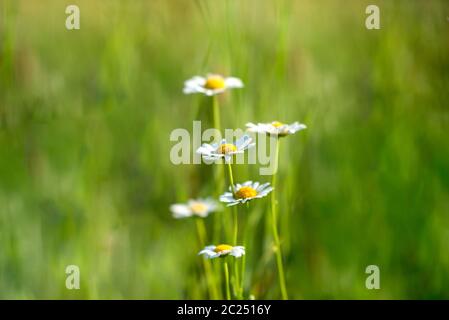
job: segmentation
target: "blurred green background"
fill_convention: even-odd
[[[183,81],[194,75],[215,72],[242,78],[246,88],[221,95],[222,127],[243,128],[246,122],[297,121],[307,124],[308,129],[283,140],[278,192],[287,281],[291,299],[356,299],[449,298],[449,3],[445,1],[230,1],[105,1],[16,1],[0,0],[0,298],[9,299],[75,299],[114,298],[153,299],[206,298],[194,220],[173,220],[167,207],[192,197],[215,194],[211,169],[193,165],[174,166],[170,161],[170,132],[176,128],[192,129],[192,121],[208,114],[206,97],[182,95]],[[253,204],[251,214],[258,228],[248,231],[255,242],[247,250],[248,261],[245,293],[258,299],[279,298],[275,263],[261,225],[269,202],[266,198]],[[81,30],[69,31],[65,29],[65,7],[76,3],[81,9]],[[365,29],[365,6],[376,3],[381,9],[381,30]],[[74,264],[81,268],[81,290],[65,289],[65,266]],[[380,266],[381,290],[365,289],[365,267],[371,264]],[[270,177],[259,177],[257,164],[236,167],[236,179],[269,181]],[[211,234],[213,216],[205,220]]]

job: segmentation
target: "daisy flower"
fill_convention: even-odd
[[[185,81],[183,90],[184,94],[202,93],[208,96],[212,96],[223,92],[228,89],[239,88],[243,88],[243,83],[240,78],[230,77],[224,77],[220,75],[216,74],[209,74],[205,77],[199,76],[195,76],[190,79]]]
[[[184,218],[194,216],[202,217],[203,218],[208,216],[212,212],[217,211],[219,205],[213,200],[209,198],[207,199],[193,199],[189,200],[186,204],[174,204],[170,206],[170,210],[174,218]]]
[[[275,136],[282,137],[293,134],[299,131],[307,128],[306,125],[295,122],[291,124],[285,124],[278,121],[274,121],[270,123],[260,123],[256,124],[252,123],[247,123],[246,126],[250,132],[259,133],[263,133]]]
[[[242,184],[236,184],[234,188],[234,194],[232,191],[232,187],[229,188],[230,192],[226,192],[220,196],[220,201],[229,204],[226,206],[231,206],[236,205],[240,203],[245,203],[254,199],[260,198],[264,197],[270,193],[273,189],[270,185],[270,183],[261,184],[257,182],[248,181]]]
[[[252,143],[252,139],[249,135],[244,135],[234,143],[229,143],[223,138],[220,143],[209,144],[205,143],[199,148],[198,148],[196,152],[201,155],[206,160],[218,160],[224,158],[226,162],[230,161],[233,155],[243,153],[245,150],[255,146],[255,143]]]
[[[206,258],[211,259],[219,257],[224,257],[228,255],[234,256],[234,257],[238,258],[244,255],[245,255],[245,248],[242,246],[233,246],[225,244],[221,244],[216,246],[214,245],[207,246],[197,254],[200,255],[204,255]]]

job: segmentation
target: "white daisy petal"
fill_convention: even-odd
[[[193,77],[185,81],[185,84],[186,86],[191,85],[204,85],[206,81],[206,79],[204,77],[200,76],[193,76]]]
[[[198,254],[199,255],[206,255],[210,253],[210,250],[205,249],[201,250]]]
[[[245,135],[243,136],[237,140],[235,144],[237,148],[238,149],[240,150],[244,148],[250,144],[252,140],[252,138],[247,135]]]
[[[243,88],[243,83],[240,79],[233,77],[223,78],[222,76],[214,74],[208,74],[207,77],[195,76],[185,81],[183,91],[186,94],[197,93],[201,93],[206,95],[211,96],[222,93],[228,89],[239,88]]]
[[[200,199],[208,208],[208,210],[213,211],[215,211],[219,207],[217,202],[214,200],[210,198],[206,198],[208,199]]]
[[[265,183],[259,186],[258,187],[256,190],[256,191],[260,192],[268,186],[271,184],[269,183]]]
[[[243,248],[241,247],[233,247],[233,248],[230,253],[230,255],[231,255],[238,258],[239,257],[240,257],[245,254],[245,252]]]
[[[266,187],[263,191],[264,193],[268,193],[272,192],[274,188],[270,186],[268,187]]]
[[[233,202],[234,200],[235,199],[231,196],[227,196],[221,195],[223,196],[220,196],[219,200],[222,202],[229,203],[229,202]]]
[[[207,246],[197,254],[200,255],[204,255],[206,258],[211,259],[223,256],[225,256],[229,255],[238,258],[244,255],[245,255],[245,248],[242,246],[234,246],[223,244],[222,245],[216,246],[215,245]]]
[[[306,127],[306,126],[302,124],[300,124],[296,122],[295,124],[291,125],[290,126],[289,131],[293,132],[294,133],[307,128]]]
[[[190,79],[186,81],[185,80],[183,92],[186,94],[196,93],[201,92],[201,89],[204,84],[205,84],[206,80],[205,78],[199,76],[195,76]]]
[[[250,122],[246,124],[247,130],[250,132],[259,133],[261,132],[260,127],[260,126]]]
[[[203,250],[198,253],[198,255],[204,255],[206,258],[211,259],[217,257],[218,255],[215,251],[206,249]]]
[[[208,146],[202,145],[204,146],[199,147],[196,151],[197,154],[210,154],[210,148]]]
[[[211,212],[217,211],[218,207],[218,202],[210,198],[204,199],[198,198],[200,199],[192,199],[188,200],[187,204],[174,204],[170,206],[170,210],[175,218],[183,218],[187,217],[196,216],[204,218],[208,216]]]
[[[231,163],[234,155],[244,153],[244,150],[248,148],[246,147],[238,149],[238,147],[232,143],[228,143],[225,139],[221,139],[220,143],[208,144],[204,144],[198,148],[196,152],[202,155],[204,160],[209,160],[214,161],[224,159],[226,163]],[[242,140],[241,143],[247,143]]]
[[[211,149],[211,150],[216,151],[220,145],[220,143],[212,143],[211,145],[210,143]]]
[[[215,155],[210,154],[212,155],[203,155],[203,157],[205,160],[209,160],[214,161],[218,160],[223,157],[220,156],[218,155],[213,154]]]
[[[269,194],[272,190],[273,189],[267,189],[263,191],[258,194],[259,195],[262,197],[263,197]]]
[[[192,212],[188,206],[183,204],[174,204],[170,206],[170,210],[172,213],[174,218],[183,218],[192,216]]]
[[[241,251],[235,250],[234,250],[229,254],[237,258],[241,257],[243,255]]]
[[[226,192],[222,195],[227,196],[233,197],[233,194],[230,186],[230,191],[232,192]]]
[[[233,206],[241,203],[243,204],[248,202],[254,199],[265,197],[268,193],[272,191],[273,188],[267,183],[260,185],[260,182],[253,182],[250,180],[240,184],[235,184],[235,194],[231,192],[227,192],[220,196],[220,202],[226,202],[228,206]],[[246,190],[242,190],[243,187]],[[231,191],[231,186],[229,190]]]
[[[242,88],[244,86],[242,80],[238,78],[233,77],[229,77],[225,79],[225,83],[227,88]]]
[[[227,204],[228,207],[236,205],[240,203],[240,201],[237,201]]]
[[[196,89],[196,88],[189,87],[185,87],[183,90],[183,93],[186,94],[190,94],[198,92]]]
[[[250,122],[246,124],[247,130],[251,132],[262,133],[281,137],[295,133],[308,127],[303,124],[298,123],[300,122],[295,122],[291,124],[284,124],[277,121],[274,121],[270,123],[259,123],[255,124]]]

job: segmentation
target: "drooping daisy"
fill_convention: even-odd
[[[197,254],[200,255],[204,255],[206,258],[211,259],[219,257],[224,257],[228,255],[234,256],[234,257],[238,258],[244,255],[245,255],[245,248],[242,246],[233,246],[225,244],[221,244],[216,246],[214,245],[207,246]]]
[[[223,92],[228,89],[239,88],[243,88],[243,83],[240,78],[232,77],[224,77],[220,75],[216,74],[209,74],[205,77],[199,76],[195,76],[190,79],[185,81],[183,90],[184,94],[202,93],[208,96],[212,96]]]
[[[241,184],[236,184],[234,189],[235,193],[232,192],[232,187],[229,188],[229,192],[225,192],[224,194],[220,196],[220,201],[223,202],[228,203],[227,206],[231,206],[236,205],[240,203],[245,203],[254,199],[265,197],[267,195],[273,190],[269,183],[260,184],[259,182],[246,181],[245,183]]]
[[[224,158],[226,162],[230,161],[233,155],[243,153],[245,150],[255,146],[255,143],[252,143],[252,139],[249,135],[244,135],[234,143],[229,143],[223,138],[220,143],[209,144],[205,143],[199,148],[198,148],[196,152],[201,155],[206,160],[218,160]]]
[[[291,124],[285,124],[278,121],[274,121],[270,123],[260,123],[256,124],[252,123],[247,123],[246,126],[250,132],[260,133],[264,133],[270,135],[282,137],[293,134],[299,131],[307,128],[306,125],[295,122]]]
[[[202,217],[203,218],[208,216],[212,212],[217,211],[218,207],[217,202],[209,198],[207,199],[193,199],[189,200],[186,204],[174,204],[170,206],[170,210],[174,218],[184,218],[194,216]]]

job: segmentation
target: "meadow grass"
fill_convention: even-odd
[[[449,298],[449,78],[448,1],[376,1],[381,10],[381,30],[365,29],[365,9],[369,1],[217,1],[85,1],[76,1],[81,10],[81,30],[65,30],[65,3],[60,1],[0,0],[0,299],[66,299],[125,298],[146,299],[209,298],[195,220],[173,220],[168,209],[171,204],[191,198],[221,194],[213,175],[227,185],[226,174],[206,165],[173,165],[170,161],[170,132],[177,127],[191,130],[193,119],[202,120],[205,128],[215,126],[208,97],[182,95],[183,81],[196,74],[214,72],[241,77],[246,88],[219,95],[221,128],[244,128],[246,122],[301,121],[309,128],[282,141],[277,182],[278,215],[289,298],[360,299]],[[237,209],[247,251],[245,258],[244,296],[258,299],[281,298],[270,227],[265,218],[270,209],[269,197]],[[235,165],[232,169],[236,180],[272,180],[258,175],[259,165]],[[381,269],[381,290],[365,289],[365,268],[373,263]],[[77,264],[81,270],[81,290],[65,289],[66,265]],[[208,242],[217,244],[224,235],[215,219],[205,219]],[[226,222],[232,222],[231,209],[216,214]],[[212,261],[212,268],[221,274],[223,266]],[[231,261],[228,273],[235,274]]]

